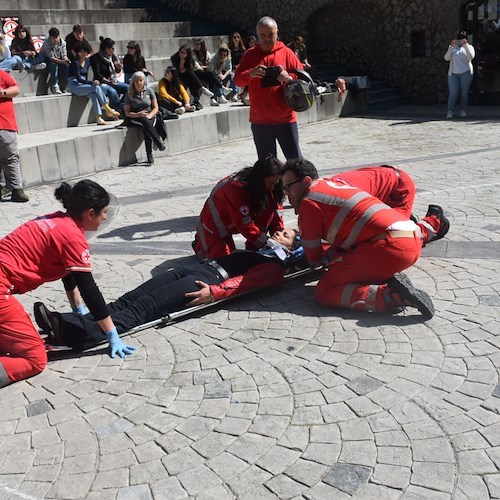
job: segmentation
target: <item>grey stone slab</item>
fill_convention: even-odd
[[[203,397],[206,399],[229,398],[231,395],[231,385],[229,381],[224,381],[222,382],[212,383],[205,385],[205,392]]]
[[[48,144],[41,145],[37,147],[38,156],[40,168],[42,175],[43,182],[53,182],[61,179],[62,177],[61,167],[59,163],[59,158],[57,154],[57,148],[55,143],[46,143]]]
[[[141,485],[129,486],[128,487],[120,488],[116,496],[116,500],[152,500],[153,498],[151,490],[149,486],[145,484]]]
[[[323,479],[324,482],[342,491],[351,495],[355,494],[360,487],[367,482],[371,474],[371,469],[367,467],[347,464],[335,464],[332,468],[325,476]]]
[[[125,419],[119,419],[109,424],[96,428],[95,432],[100,439],[106,438],[112,436],[116,434],[120,434],[132,428],[133,428],[133,424],[129,421]]]
[[[45,400],[40,400],[29,404],[26,409],[28,418],[29,417],[31,417],[49,412],[53,409],[51,405]]]

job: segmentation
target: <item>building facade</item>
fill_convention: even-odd
[[[474,37],[480,39],[481,26],[489,25],[493,30],[498,29],[500,6],[500,0],[473,1],[459,0],[283,0],[195,0],[188,2],[181,0],[162,0],[167,8],[187,11],[210,20],[226,22],[246,34],[253,33],[256,21],[262,16],[269,15],[276,19],[280,29],[280,37],[287,43],[298,33],[306,39],[310,61],[320,64],[332,64],[347,68],[352,74],[368,74],[373,80],[386,80],[416,103],[431,103],[444,102],[446,98],[448,64],[443,58],[451,39],[455,37],[459,30],[466,28],[475,35],[469,40],[475,45]]]

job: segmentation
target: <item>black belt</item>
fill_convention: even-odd
[[[220,274],[224,281],[229,279],[229,275],[225,269],[221,266],[214,260],[210,260],[212,261],[207,261],[207,264],[213,268]]]

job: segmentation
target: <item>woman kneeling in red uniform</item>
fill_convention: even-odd
[[[47,357],[44,343],[26,311],[14,295],[29,292],[42,284],[62,278],[69,302],[77,313],[84,309],[83,300],[107,337],[111,348],[111,358],[117,354],[121,357],[131,354],[135,348],[126,345],[120,340],[103,298],[93,279],[91,261],[85,231],[95,231],[107,217],[109,194],[98,184],[90,180],[82,180],[72,187],[64,181],[55,191],[55,196],[68,212],[57,212],[39,217],[24,224],[0,240],[0,387],[38,374],[46,367]]]

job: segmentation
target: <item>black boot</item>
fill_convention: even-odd
[[[429,295],[422,290],[416,289],[407,276],[403,273],[397,273],[387,281],[387,289],[394,303],[394,312],[400,312],[406,306],[414,307],[418,309],[424,318],[425,321],[432,318],[435,312],[433,303]]]
[[[431,204],[428,206],[428,210],[426,216],[426,217],[430,216],[434,216],[439,220],[440,224],[438,231],[429,241],[434,241],[438,240],[442,238],[446,235],[449,230],[450,224],[448,219],[444,216],[444,212],[441,206]]]

